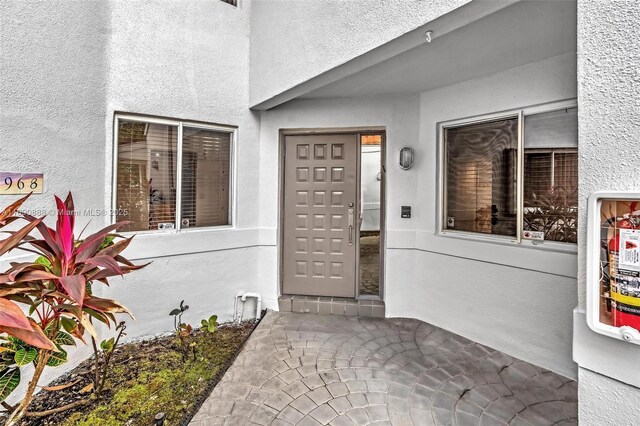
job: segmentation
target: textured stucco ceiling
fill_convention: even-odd
[[[306,94],[302,98],[349,97],[388,94],[422,92],[497,72],[542,59],[576,51],[576,3],[572,1],[524,1],[508,7],[441,37],[436,32],[432,43],[425,43],[385,61]]]

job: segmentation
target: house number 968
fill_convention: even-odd
[[[43,193],[43,174],[29,173],[0,172],[0,194],[5,195],[16,195],[27,194],[31,192],[39,194]]]

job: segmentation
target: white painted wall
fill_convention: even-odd
[[[18,0],[0,2],[0,170],[5,171],[44,172],[44,194],[33,196],[24,208],[49,209],[54,207],[53,194],[64,196],[69,189],[74,190],[77,205],[96,208],[103,206],[104,193],[105,111],[106,75],[108,66],[104,55],[109,17],[108,5],[101,1],[76,2],[54,1],[48,2]],[[0,202],[2,207],[18,197],[2,196]],[[82,217],[77,220],[82,227],[90,218]]]
[[[578,388],[579,398],[579,424],[585,426],[635,426],[640,418],[639,389],[583,368],[579,368]]]
[[[350,0],[259,0],[252,3],[251,30],[251,106],[256,104],[385,43],[470,1],[467,0]]]
[[[387,134],[387,153],[397,152],[403,145],[412,143],[418,139],[418,127],[419,97],[415,95],[396,96],[356,99],[326,99],[293,101],[274,109],[262,113],[260,137],[261,184],[260,203],[262,207],[260,228],[271,230],[275,234],[275,229],[278,223],[278,205],[272,201],[278,199],[278,152],[279,130],[290,128],[331,128],[385,126]],[[400,205],[410,203],[415,192],[415,171],[401,171],[392,160],[395,156],[388,159],[387,176],[389,188],[395,181],[402,184],[394,187],[393,191],[387,191],[387,201],[391,213],[397,210],[397,214],[391,214],[387,219],[388,230],[396,230],[413,229],[412,221],[399,218]]]
[[[154,262],[145,271],[143,277],[128,277],[113,280],[113,284],[103,294],[121,301],[136,312],[136,321],[128,321],[127,333],[129,337],[150,336],[163,332],[170,331],[173,326],[173,320],[167,313],[177,307],[183,298],[190,307],[182,319],[189,324],[199,324],[201,319],[206,318],[213,314],[222,314],[221,322],[232,318],[233,297],[239,292],[256,290],[256,280],[258,269],[258,248],[252,247],[177,256],[170,256],[150,259]],[[251,318],[254,313],[247,311],[245,317]]]
[[[388,261],[386,296],[387,315],[418,318],[519,358],[575,379],[576,369],[571,357],[571,314],[572,304],[575,300],[575,279],[546,273],[439,253],[436,246],[426,249],[406,250],[394,255],[394,259],[404,256],[411,256],[414,268],[411,274],[396,267],[396,262]]]
[[[416,151],[418,175],[418,191],[415,197],[416,249],[414,253],[416,269],[413,281],[395,277],[396,271],[391,264],[387,270],[387,313],[392,316],[407,316],[419,318],[538,365],[571,377],[576,377],[576,368],[571,358],[572,310],[577,302],[575,291],[576,261],[575,248],[562,252],[539,248],[437,235],[437,123],[441,122],[572,98],[576,97],[575,54],[566,54],[477,79],[427,92],[421,94],[420,127],[420,144]]]
[[[259,128],[257,116],[248,109],[249,37],[250,1],[243,1],[238,9],[219,1],[142,0],[130,2],[96,0],[84,2],[19,0],[2,2],[0,6],[0,163],[2,171],[44,172],[46,193],[32,197],[26,208],[54,209],[53,194],[64,195],[72,189],[78,209],[109,209],[111,205],[113,150],[113,120],[115,112],[127,112],[239,126],[236,150],[234,227],[210,231],[193,230],[182,234],[147,234],[138,236],[125,254],[139,263],[153,261],[146,269],[114,281],[103,294],[122,300],[138,317],[137,321],[128,321],[128,339],[170,331],[173,324],[167,313],[183,299],[191,306],[184,319],[197,324],[200,318],[216,313],[223,322],[232,318],[234,297],[240,290],[262,293],[264,308],[276,307],[276,287],[271,280],[258,279],[261,262],[257,179],[259,165],[257,145]],[[45,380],[70,368],[90,353],[82,345],[63,368],[48,370]],[[111,218],[103,216],[77,218],[79,230],[90,220],[89,231],[105,226]],[[0,205],[4,206],[17,197],[2,197]],[[10,257],[4,257],[0,267],[6,267]]]
[[[223,321],[232,318],[233,298],[240,290],[258,292],[264,296],[264,307],[276,307],[276,288],[265,284],[258,279],[259,209],[255,202],[259,194],[255,181],[258,174],[258,151],[255,146],[258,140],[259,124],[257,115],[248,110],[249,46],[250,1],[242,1],[238,9],[220,1],[143,0],[132,2],[111,2],[111,30],[106,53],[109,63],[107,91],[107,142],[112,139],[112,115],[116,112],[126,112],[222,124],[239,127],[235,150],[235,180],[234,227],[214,230],[192,230],[178,234],[139,235],[129,249],[129,255],[141,262],[154,261],[147,268],[126,278],[126,292],[115,287],[112,296],[123,298],[140,318],[131,328],[131,336],[146,335],[169,330],[172,325],[168,312],[183,299],[190,305],[188,320],[196,322],[201,318],[216,313]],[[111,147],[109,143],[104,163],[106,176],[111,177]],[[110,203],[112,194],[106,193],[104,203]]]
[[[172,303],[204,290],[213,294],[222,287],[243,288],[264,292],[262,288],[252,285],[256,273],[244,265],[248,258],[257,263],[259,240],[257,198],[258,153],[255,147],[259,129],[257,116],[248,109],[249,9],[251,2],[243,2],[238,9],[220,1],[171,1],[147,0],[132,2],[59,2],[19,1],[2,3],[2,96],[0,130],[0,161],[3,171],[44,172],[46,194],[33,196],[26,208],[53,208],[53,194],[64,195],[72,189],[77,209],[110,209],[113,155],[113,115],[117,111],[226,124],[240,127],[236,143],[234,227],[207,231],[195,230],[181,234],[162,233],[138,235],[126,253],[140,262],[177,255],[172,266],[175,277],[185,270],[191,278],[171,284]],[[123,286],[135,286],[161,276],[156,262],[138,273],[130,275],[122,286],[114,285],[115,297]],[[203,314],[216,312],[224,319],[230,318],[233,298],[220,298],[198,311]],[[79,228],[90,222],[89,231],[110,223],[110,217],[79,217]],[[210,280],[221,271],[235,267],[245,273],[218,281]],[[203,271],[194,276],[189,253],[199,253]],[[265,307],[275,306],[275,290],[270,288]],[[246,250],[241,260],[221,251]],[[158,323],[159,331],[166,331],[171,324],[166,320],[166,326]],[[8,203],[17,197],[3,197],[2,203]],[[136,300],[131,300],[130,307],[137,312]]]
[[[640,143],[640,104],[638,100],[640,77],[638,73],[640,26],[640,3],[631,1],[613,2],[596,2],[578,0],[578,34],[579,166],[580,217],[578,290],[579,304],[574,317],[574,357],[581,367],[579,393],[580,423],[586,425],[636,425],[640,410],[638,403],[640,399],[640,346],[618,341],[596,334],[586,326],[584,313],[586,297],[586,201],[590,192],[606,190],[624,190],[637,191],[640,187],[640,175],[637,171]]]
[[[19,0],[0,2],[0,170],[5,171],[44,172],[44,195],[33,195],[24,209],[49,210],[55,209],[53,195],[65,196],[68,190],[73,190],[76,205],[88,208],[102,208],[104,199],[105,103],[107,63],[104,55],[109,17],[109,6],[100,0],[84,2],[53,1],[48,2]],[[64,367],[46,370],[45,380],[53,377],[90,354],[88,347],[80,345],[73,353],[72,361]],[[15,250],[1,260],[0,269],[7,270],[9,259],[19,255]],[[19,197],[12,196],[1,196],[0,209]],[[80,216],[77,220],[80,229],[92,218]],[[22,387],[26,388],[28,381],[23,379]],[[100,224],[101,218],[93,217],[99,223],[95,227]],[[19,388],[13,399],[20,393]]]

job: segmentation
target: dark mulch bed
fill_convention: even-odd
[[[197,332],[194,337],[197,343],[195,360],[191,354],[184,361],[175,336],[162,337],[151,340],[125,344],[115,350],[107,386],[103,396],[87,405],[45,418],[26,418],[20,425],[27,426],[90,426],[153,425],[156,414],[165,412],[167,426],[187,424],[231,364],[255,327],[256,322],[245,322],[238,325],[230,324],[220,325],[214,333]],[[41,391],[30,406],[30,411],[41,411],[57,407],[87,398],[88,393],[81,391],[90,383],[89,372],[92,365],[91,360],[87,360],[69,373],[56,380],[51,386],[79,381],[71,387],[58,391]]]

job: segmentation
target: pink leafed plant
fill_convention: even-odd
[[[109,277],[123,275],[146,266],[134,264],[120,254],[129,245],[133,237],[124,238],[112,233],[127,223],[121,222],[108,226],[82,239],[76,239],[74,232],[75,220],[73,199],[70,192],[65,200],[55,197],[57,208],[57,218],[55,229],[48,227],[41,218],[19,213],[19,208],[29,196],[24,197],[7,207],[0,215],[0,228],[21,219],[27,222],[21,229],[9,232],[9,237],[0,242],[0,256],[14,249],[26,250],[39,256],[33,261],[11,264],[11,268],[0,273],[0,402],[4,401],[20,382],[20,371],[22,366],[32,363],[35,369],[24,399],[16,408],[3,403],[10,413],[7,425],[16,424],[25,414],[45,366],[56,366],[66,361],[67,353],[63,346],[75,345],[74,337],[84,342],[85,333],[90,334],[94,347],[97,334],[93,325],[93,319],[110,326],[118,324],[115,314],[126,313],[132,316],[131,312],[118,301],[94,296],[91,286],[97,282],[109,285]],[[36,236],[30,234],[37,231]]]

